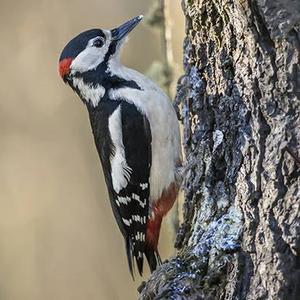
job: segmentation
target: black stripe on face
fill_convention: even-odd
[[[99,29],[90,29],[92,30],[85,31],[81,33],[72,39],[65,47],[62,52],[60,57],[60,61],[66,58],[74,58],[85,49],[89,41],[90,40],[96,37],[100,36],[106,38],[106,37],[103,31]]]
[[[112,40],[107,53],[106,54],[104,60],[106,62],[108,62],[111,57],[116,53],[118,45],[118,42],[114,40]]]

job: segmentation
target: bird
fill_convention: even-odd
[[[133,278],[136,264],[139,273],[142,277],[145,258],[152,273],[161,262],[158,250],[158,243],[162,219],[172,207],[177,197],[180,184],[178,171],[181,165],[181,144],[179,126],[175,111],[169,98],[157,85],[144,75],[123,65],[120,60],[121,49],[129,33],[139,24],[144,16],[140,15],[111,30],[99,29],[91,29],[82,32],[68,42],[61,53],[59,60],[59,73],[64,82],[72,88],[86,106],[88,113],[96,147],[100,158],[112,210],[118,226],[124,238],[129,270]]]

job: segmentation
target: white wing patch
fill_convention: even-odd
[[[132,172],[132,170],[128,165],[126,161],[124,148],[123,141],[122,127],[121,120],[121,106],[119,106],[112,114],[109,118],[108,123],[109,130],[111,138],[113,144],[115,149],[114,153],[110,157],[112,182],[115,193],[119,193],[121,189],[125,188],[130,180],[130,176]]]

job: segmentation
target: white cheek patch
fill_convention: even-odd
[[[123,141],[122,129],[121,118],[121,106],[119,106],[112,114],[109,118],[108,123],[109,131],[113,145],[114,145],[115,149],[114,153],[110,156],[111,170],[111,174],[113,187],[116,193],[119,193],[121,189],[125,188],[130,180],[130,176],[132,172],[132,170],[128,165],[126,161],[124,148]]]
[[[103,51],[104,49],[93,47],[88,47],[79,54],[73,61],[71,65],[71,70],[75,72],[84,72],[95,69],[104,59],[106,52]]]
[[[102,63],[104,60],[106,54],[107,54],[111,40],[110,33],[106,31],[106,36],[107,38],[104,45],[100,48],[92,46],[95,39],[90,40],[87,46],[73,61],[70,67],[71,71],[71,72],[75,73],[76,72],[84,72],[96,69],[98,65]]]

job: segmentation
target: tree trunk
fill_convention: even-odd
[[[300,49],[300,0],[183,0],[182,4],[186,20],[186,39],[184,43],[184,59],[185,75],[179,80],[177,96],[184,128],[184,137],[183,141],[186,159],[183,187],[185,192],[184,221],[178,233],[176,246],[179,250],[177,256],[163,263],[141,288],[140,299],[300,299],[300,139],[300,73],[299,69]]]

